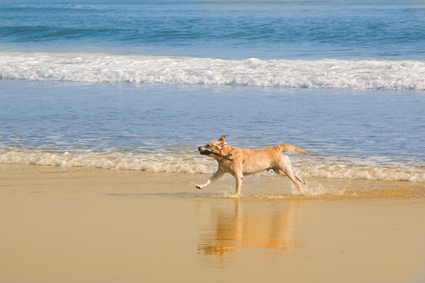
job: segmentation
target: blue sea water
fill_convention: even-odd
[[[282,1],[88,1],[1,1],[0,6],[0,163],[35,164],[57,166],[77,166],[160,172],[206,173],[214,171],[214,162],[197,154],[196,147],[226,134],[231,146],[258,147],[283,143],[292,143],[309,151],[309,157],[291,155],[295,169],[304,177],[391,180],[425,182],[425,125],[424,121],[425,95],[425,3],[416,1]]]

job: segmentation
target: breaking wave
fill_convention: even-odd
[[[89,53],[14,53],[0,52],[0,79],[11,80],[52,81],[87,83],[133,83],[207,85],[223,85],[292,88],[320,88],[353,89],[412,90],[425,90],[425,61],[353,60],[338,60],[334,59],[312,60],[262,60],[253,58],[244,60],[229,60],[204,58],[153,56],[120,55]]]

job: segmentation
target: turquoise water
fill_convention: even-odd
[[[14,50],[43,51],[113,52],[163,56],[182,56],[230,59],[256,58],[261,59],[360,59],[423,60],[425,56],[425,5],[417,1],[397,1],[397,5],[390,1],[357,1],[353,3],[346,1],[84,1],[85,5],[75,1],[33,1],[34,4],[16,4],[20,1],[10,1],[0,6],[0,29],[1,45]]]

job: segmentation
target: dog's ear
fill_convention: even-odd
[[[226,149],[225,148],[229,145],[225,142],[221,142],[221,143],[217,145],[217,148],[220,150]]]
[[[226,136],[224,135],[222,136],[221,136],[219,140],[220,142],[224,142],[226,138]]]

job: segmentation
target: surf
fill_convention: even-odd
[[[421,91],[425,90],[425,62],[410,60],[397,61],[387,60],[342,60],[332,59],[310,60],[264,60],[253,58],[241,60],[229,60],[209,58],[161,56],[124,55],[95,53],[22,53],[0,52],[0,79],[7,80],[52,81],[86,83],[113,83],[187,85],[243,86],[260,87],[287,88],[357,89],[392,90],[408,90]]]
[[[156,173],[175,173],[208,174],[215,172],[216,164],[193,152],[180,151],[164,153],[150,153],[136,152],[132,153],[87,151],[83,152],[28,150],[0,150],[0,164],[11,164],[53,166],[66,168],[73,167],[119,170],[142,171]],[[355,162],[336,162],[332,158],[316,160],[312,157],[307,161],[300,160],[292,157],[294,170],[303,178],[329,179],[385,181],[425,182],[425,172],[424,167],[400,163],[395,163],[390,166],[385,166],[381,164],[374,164],[365,160],[361,163]],[[265,171],[258,174],[263,178],[274,177],[274,173]]]

